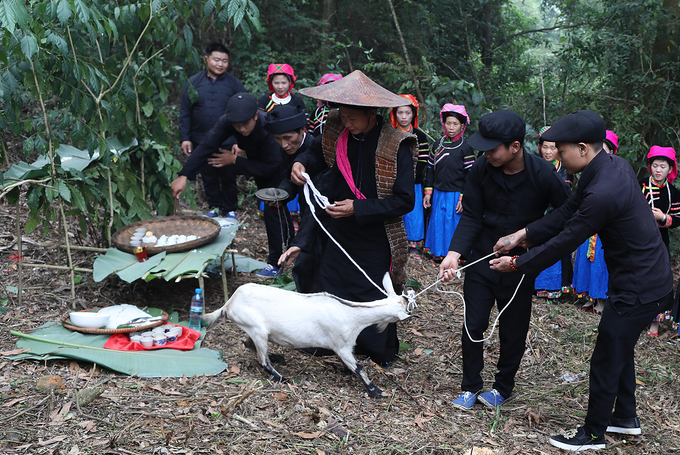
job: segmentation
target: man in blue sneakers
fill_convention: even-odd
[[[471,262],[491,254],[497,240],[542,217],[548,206],[559,207],[567,200],[568,189],[548,162],[524,150],[525,122],[520,116],[508,109],[484,115],[479,121],[479,130],[467,140],[471,147],[484,153],[473,164],[464,189],[463,214],[452,239],[449,252],[440,265],[440,277],[445,281],[451,280],[455,275],[461,255]],[[489,407],[499,406],[510,397],[515,384],[515,379],[524,351],[531,313],[531,304],[535,275],[523,278],[519,272],[505,274],[491,269],[488,261],[482,261],[466,269],[464,292],[466,301],[464,325],[462,331],[463,376],[460,396],[451,404],[457,408],[469,411],[477,400]],[[516,291],[509,309],[502,314],[499,327],[500,351],[493,388],[489,391],[481,393],[483,386],[481,374],[484,364],[484,347],[481,341],[488,326],[492,307],[496,304],[500,312],[508,304]],[[517,247],[512,253],[519,254],[526,252],[524,248]]]

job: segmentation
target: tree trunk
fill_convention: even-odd
[[[481,55],[481,60],[488,73],[491,71],[493,63],[493,30],[495,19],[495,6],[494,2],[486,2],[483,6],[483,14],[484,24],[482,28]]]
[[[331,33],[332,30],[337,30],[338,22],[338,15],[337,0],[323,0],[323,16],[324,26],[323,31],[326,36]],[[325,74],[329,70],[326,64],[328,60],[330,50],[329,49],[329,40],[326,38],[323,48],[323,57],[319,65],[319,71]]]

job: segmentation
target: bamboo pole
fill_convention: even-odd
[[[105,253],[109,250],[107,248],[91,247],[86,246],[70,245],[70,249],[72,250],[89,251],[94,252]],[[58,248],[66,248],[66,246],[64,245],[59,245]]]
[[[17,246],[17,254],[18,258],[17,262],[18,282],[18,308],[22,308],[22,282],[23,278],[22,269],[22,243],[21,228],[19,212],[19,198],[17,198],[16,207],[16,219],[17,239],[18,237]]]
[[[72,270],[85,273],[92,273],[93,269],[65,266],[45,264],[24,263],[23,266],[33,268],[42,268],[62,270]]]
[[[111,173],[110,168],[107,168],[107,175],[109,198],[109,203],[110,217],[109,221],[107,225],[107,243],[110,248],[111,246],[111,231],[113,223],[114,215],[113,199],[112,190]]]

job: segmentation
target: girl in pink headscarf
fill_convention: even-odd
[[[295,85],[296,77],[292,68],[289,64],[274,63],[269,65],[267,77],[266,79],[270,93],[269,95],[264,95],[258,102],[258,107],[266,112],[271,111],[275,106],[289,104],[293,106],[299,106],[307,113],[306,107],[302,98],[292,93],[292,89]]]
[[[423,208],[432,208],[425,243],[425,252],[433,255],[436,262],[448,253],[451,240],[461,216],[463,210],[462,206],[463,188],[470,169],[476,158],[473,150],[462,137],[470,120],[464,106],[446,103],[440,112],[440,117],[444,134],[433,146],[429,155],[424,187]]]
[[[331,108],[328,102],[318,100],[317,104],[317,108],[310,123],[310,130],[313,136],[317,136],[321,135],[329,112]],[[342,75],[338,73],[325,73],[320,79],[317,85],[320,86],[342,79]]]
[[[677,163],[675,150],[670,147],[662,147],[655,145],[650,148],[647,158],[648,162],[649,177],[640,181],[641,188],[651,208],[652,213],[658,225],[663,240],[667,248],[670,257],[669,229],[680,226],[680,191],[672,184],[677,174]],[[658,315],[652,323],[648,332],[649,336],[658,336],[659,325],[660,321],[671,319],[671,311],[667,312]],[[672,322],[673,326],[677,330],[677,323]]]

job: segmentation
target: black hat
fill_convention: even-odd
[[[257,111],[257,102],[253,96],[245,92],[241,92],[234,95],[228,100],[226,108],[226,119],[231,123],[241,124],[247,122],[253,118]]]
[[[500,110],[486,115],[481,118],[478,123],[478,131],[471,136],[468,140],[469,145],[474,149],[481,151],[486,151],[491,150],[503,143],[519,140],[523,140],[526,132],[526,125],[524,119],[517,114],[509,110]]]
[[[589,110],[579,110],[570,113],[563,117],[555,123],[543,134],[542,139],[552,142],[570,142],[577,143],[581,142],[589,144],[602,142],[605,138],[606,134],[606,130],[605,123],[601,116],[594,112]]]
[[[276,106],[266,115],[264,129],[271,134],[279,134],[299,129],[307,125],[307,118],[305,113],[300,106],[293,106],[290,104]]]

